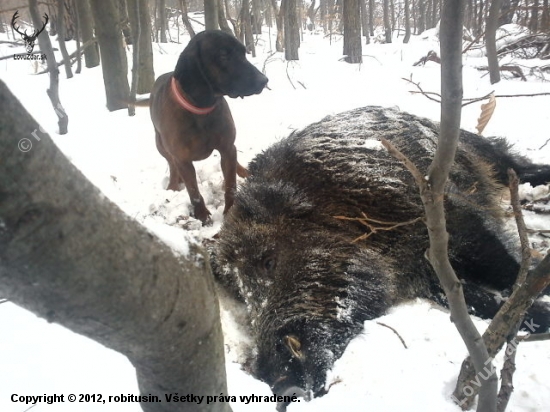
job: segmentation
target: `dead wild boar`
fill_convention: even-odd
[[[427,229],[418,218],[424,216],[418,189],[410,173],[382,147],[379,138],[386,138],[412,160],[421,171],[426,171],[434,155],[439,126],[428,120],[391,109],[367,107],[326,118],[273,145],[255,158],[249,166],[251,175],[237,192],[234,205],[223,224],[213,257],[218,280],[236,291],[247,305],[256,346],[253,373],[271,386],[274,393],[324,394],[327,372],[352,338],[362,331],[364,321],[382,316],[393,305],[418,296],[445,305],[445,297],[433,271],[423,255],[428,247]],[[507,182],[507,168],[514,168],[522,180],[536,185],[550,181],[550,166],[534,164],[512,152],[503,139],[486,139],[462,130],[461,139],[447,187],[446,203],[451,261],[459,277],[463,280],[466,298],[473,314],[486,318],[492,317],[499,308],[496,292],[506,296],[518,273],[519,248],[516,231],[503,227],[500,195]],[[538,301],[530,314],[543,332],[550,324],[550,304]],[[335,216],[368,219],[368,227],[356,221],[339,219]],[[371,233],[365,240],[351,242],[365,233]]]

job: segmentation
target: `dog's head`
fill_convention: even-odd
[[[181,54],[175,70],[174,75],[187,93],[191,93],[196,98],[205,99],[206,95],[215,96],[227,95],[234,98],[248,96],[260,93],[269,81],[260,71],[246,59],[246,47],[234,37],[222,31],[216,30],[208,30],[195,35]]]

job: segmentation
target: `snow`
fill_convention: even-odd
[[[105,108],[101,68],[86,69],[68,81],[60,71],[60,97],[69,117],[69,135],[57,135],[57,121],[45,92],[48,86],[48,76],[34,74],[42,69],[39,62],[7,59],[0,61],[0,76],[71,161],[110,199],[129,215],[165,241],[176,253],[187,254],[190,243],[212,237],[219,229],[223,216],[223,181],[217,153],[196,165],[200,190],[212,215],[213,225],[205,228],[189,217],[189,201],[186,192],[166,191],[168,167],[156,149],[148,110],[138,108],[136,117],[128,117],[125,110],[109,113]],[[440,66],[432,62],[416,67],[411,65],[432,50],[440,49],[434,32],[413,37],[407,46],[399,38],[392,44],[374,44],[363,46],[364,64],[350,65],[342,62],[342,37],[332,36],[332,45],[322,34],[305,32],[298,62],[286,62],[280,54],[271,55],[275,40],[265,33],[258,40],[257,57],[249,59],[270,78],[269,88],[260,95],[241,99],[228,99],[237,128],[237,147],[240,164],[246,164],[259,152],[292,132],[328,115],[367,105],[394,107],[435,120],[439,119],[439,105],[412,91],[417,89],[403,78],[419,83],[425,91],[440,93]],[[424,301],[416,301],[399,306],[379,320],[366,322],[364,332],[351,342],[328,376],[327,384],[332,385],[327,395],[309,402],[302,400],[289,405],[288,412],[352,410],[395,411],[461,411],[449,397],[466,351],[446,312]],[[31,406],[10,401],[11,394],[31,395],[72,393],[114,395],[139,393],[133,368],[124,357],[59,326],[50,324],[8,302],[0,305],[0,411],[23,412]],[[505,136],[521,152],[539,162],[550,162],[550,145],[545,145],[550,125],[550,96],[497,99],[497,109],[483,134]],[[517,412],[546,411],[550,404],[550,353],[547,341],[519,345],[513,395],[508,409]],[[225,340],[229,395],[271,395],[269,388],[243,371],[240,364],[251,343],[238,310],[226,297],[221,311]],[[464,57],[464,97],[479,97],[493,91],[497,94],[522,94],[550,92],[550,83],[535,71],[524,70],[529,80],[505,79],[497,85],[490,85],[487,74],[475,68],[487,64],[479,50],[471,50]],[[115,407],[89,403],[59,403],[54,405],[38,404],[34,411],[141,411],[136,403],[117,403]],[[188,38],[182,35],[181,43],[154,45],[156,76],[172,70]],[[462,117],[462,127],[474,133],[481,103],[465,106]],[[275,411],[275,403],[249,403],[232,403],[233,411]],[[548,218],[527,212],[528,226],[548,230]],[[525,198],[548,195],[548,189],[523,186]],[[24,48],[1,44],[0,57],[22,52]],[[532,67],[541,63],[536,61],[519,61],[507,56],[503,62]],[[393,331],[377,323],[385,323],[398,331],[407,345],[407,350]],[[46,142],[27,136],[35,149]],[[364,144],[379,150],[378,143],[368,139]],[[477,325],[482,331],[488,322],[476,320]],[[69,53],[76,47],[68,43]]]

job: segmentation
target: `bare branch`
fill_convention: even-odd
[[[397,331],[397,330],[390,326],[384,323],[380,322],[375,322],[379,325],[387,328],[393,331],[398,337],[405,348],[405,349],[409,349],[408,348],[404,340],[401,336]]]

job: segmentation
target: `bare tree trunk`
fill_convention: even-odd
[[[346,56],[345,61],[349,63],[362,63],[361,25],[360,14],[360,5],[359,0],[343,0],[344,39],[343,50],[343,54]]]
[[[404,10],[405,30],[405,36],[403,40],[403,43],[408,43],[410,39],[411,35],[410,16],[410,9],[409,0],[404,0]]]
[[[76,74],[80,74],[82,69],[82,56],[81,47],[80,18],[78,12],[76,12],[76,35],[75,37],[76,41],[77,63],[77,67],[75,71]],[[72,0],[72,6],[75,11],[76,9],[76,0]]]
[[[368,0],[360,0],[360,5],[361,23],[361,27],[362,33],[366,40],[366,44],[367,44],[371,43],[370,42],[369,30],[368,23],[367,1]]]
[[[218,0],[204,0],[205,25],[205,30],[215,30],[219,29],[218,14],[217,8],[218,6]]]
[[[91,0],[90,4],[96,26],[96,34],[99,42],[102,65],[101,63],[106,94],[107,107],[109,111],[119,110],[127,107],[127,101],[129,94],[129,87],[127,75],[128,71],[128,66],[126,53],[123,45],[121,32],[118,25],[119,19],[116,4],[99,0]]]
[[[538,33],[538,18],[539,4],[539,0],[533,0],[533,5],[531,11],[530,26],[529,24],[530,30],[534,33]]]
[[[49,73],[50,85],[47,90],[47,94],[51,102],[58,119],[59,134],[63,135],[68,132],[68,117],[65,110],[60,101],[59,96],[59,72],[50,38],[47,33],[43,33],[37,37],[41,52],[46,53],[46,60]],[[42,17],[39,13],[38,4],[37,0],[29,0],[29,9],[34,27],[41,27],[43,22]]]
[[[252,0],[251,7],[252,5],[252,12],[251,19],[252,27],[252,31],[254,35],[261,35],[262,20],[261,11],[260,0]]]
[[[224,8],[221,2],[224,0],[218,0],[218,5],[217,9],[218,13],[218,22],[221,30],[229,34],[233,35],[233,32],[229,26],[225,15]]]
[[[374,16],[375,4],[374,0],[369,0],[369,32],[370,36],[374,36]]]
[[[548,33],[550,34],[550,11],[549,0],[543,0],[543,7],[541,21],[541,32]]]
[[[67,79],[72,78],[73,76],[70,59],[66,48],[65,39],[65,7],[64,0],[57,0],[58,20],[58,41],[60,49],[64,62],[64,66],[66,74]]]
[[[166,395],[178,393],[212,394],[227,393],[224,365],[223,337],[219,319],[219,309],[207,256],[191,244],[189,256],[175,255],[171,249],[104,197],[60,151],[47,134],[42,134],[41,139],[30,152],[23,153],[16,149],[20,136],[32,136],[40,127],[9,91],[4,83],[0,81],[0,99],[6,112],[0,119],[0,186],[3,200],[0,204],[0,219],[3,223],[0,239],[0,294],[20,306],[48,320],[64,326],[126,356],[136,369],[140,393],[157,397],[162,402],[144,402],[140,405],[145,412],[231,412],[227,402],[206,404],[167,402]]]
[[[283,25],[283,14],[284,10],[281,4],[281,8],[280,10],[277,4],[277,0],[271,0],[271,4],[275,17],[277,33],[276,38],[276,52],[283,52],[284,48],[283,47],[284,42],[283,33],[284,28]]]
[[[157,10],[158,16],[158,21],[159,23],[158,28],[160,32],[160,34],[159,38],[161,43],[168,43],[166,35],[167,29],[166,4],[165,0],[158,0]]]
[[[240,14],[240,33],[241,39],[244,39],[244,43],[246,47],[247,52],[251,53],[254,58],[255,56],[255,47],[254,40],[252,32],[251,17],[250,12],[250,0],[243,0],[242,2]]]
[[[139,75],[140,50],[141,42],[141,25],[140,0],[127,0],[127,6],[130,17],[132,34],[133,45],[132,50],[133,52],[132,77],[129,100],[128,111],[129,116],[135,116],[135,105]]]
[[[187,0],[180,0],[180,5],[182,13],[182,20],[185,27],[191,38],[195,36],[195,32],[189,20],[188,15]]]
[[[477,26],[478,32],[477,30],[477,35],[481,34],[483,31],[483,25],[484,17],[483,19],[484,11],[484,4],[483,0],[479,0],[479,6],[477,18]]]
[[[423,33],[426,29],[426,0],[418,0],[418,7],[419,11],[418,22],[418,34],[419,34]]]
[[[388,43],[392,43],[392,30],[390,22],[389,9],[389,0],[383,0],[383,15],[385,34],[385,42]]]
[[[430,239],[428,258],[439,278],[447,296],[452,319],[466,345],[474,363],[476,372],[482,374],[485,367],[492,368],[492,361],[485,345],[471,319],[464,298],[462,286],[448,260],[448,243],[443,202],[445,185],[455,154],[459,136],[463,92],[462,83],[462,43],[464,8],[464,0],[444,1],[442,8],[442,18],[440,31],[441,53],[441,129],[434,161],[428,170],[428,181],[431,187],[430,192],[421,196],[426,210],[426,222]],[[498,379],[494,373],[482,382],[477,412],[496,412],[496,403]],[[434,211],[430,214],[427,205]]]
[[[299,24],[297,16],[297,5],[296,0],[283,0],[284,6],[284,25],[285,59],[289,61],[294,60],[299,60],[299,55],[298,50],[300,46]]]
[[[78,15],[81,28],[82,39],[83,45],[93,38],[93,22],[89,0],[75,0],[77,13]],[[88,68],[92,68],[98,66],[100,62],[98,47],[97,43],[84,49],[85,66]]]
[[[129,26],[129,20],[126,0],[117,0],[117,9],[119,17],[119,26],[122,31],[125,43],[128,45],[132,44],[132,35],[131,30]]]
[[[133,41],[132,39],[133,48],[139,47],[138,54],[139,58],[137,68],[138,72],[137,77],[138,81],[137,86],[136,93],[140,94],[149,93],[152,89],[155,80],[153,63],[152,40],[151,21],[148,4],[148,0],[127,0],[127,9]],[[135,29],[139,26],[140,32],[139,43],[136,42],[138,38]],[[139,7],[139,20],[135,20],[136,16],[135,9]],[[133,73],[134,67],[131,68]]]
[[[501,0],[491,0],[489,15],[486,24],[485,41],[486,39],[486,50],[491,84],[494,84],[500,81],[500,70],[496,46],[496,32],[498,27],[501,4]]]

